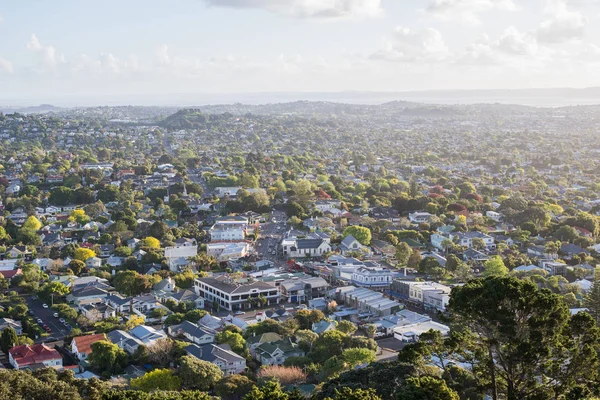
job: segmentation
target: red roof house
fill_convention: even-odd
[[[9,363],[16,369],[22,369],[24,368],[42,364],[47,367],[58,367],[62,368],[63,364],[62,357],[58,351],[43,344],[36,344],[31,346],[25,345],[16,346],[9,350]]]

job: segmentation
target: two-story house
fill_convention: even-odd
[[[217,365],[225,375],[239,374],[245,371],[246,367],[246,359],[233,352],[228,345],[217,345],[212,343],[201,346],[196,344],[192,344],[184,348],[186,353],[197,358]]]

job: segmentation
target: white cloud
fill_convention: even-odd
[[[436,62],[444,59],[449,55],[449,50],[444,41],[440,32],[432,28],[428,28],[416,31],[405,27],[397,27],[394,31],[392,37],[384,39],[384,44],[382,49],[371,55],[371,59],[381,59],[390,61],[413,62]]]
[[[57,55],[55,48],[52,46],[46,46],[42,45],[36,35],[32,33],[30,40],[25,47],[32,52],[40,53],[42,56],[42,63],[45,68],[52,69],[56,67],[60,63],[65,63],[64,55]]]
[[[485,11],[494,10],[516,11],[518,8],[513,0],[434,0],[434,2],[427,7],[425,11],[436,18],[447,21],[459,21],[471,24],[477,24],[481,23],[478,14]]]
[[[11,73],[13,73],[13,66],[11,62],[1,57],[0,58],[0,72]]]
[[[249,8],[262,9],[281,15],[297,18],[318,18],[327,19],[347,17],[372,17],[381,13],[381,0],[204,0],[208,5],[216,7]]]
[[[577,11],[573,11],[568,9],[566,0],[546,0],[545,13],[549,17],[541,23],[537,33],[539,42],[554,43],[559,43],[582,38],[585,32],[585,28],[587,21],[583,14]]]

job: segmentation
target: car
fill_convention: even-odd
[[[42,327],[44,329],[48,328],[49,327],[45,324],[43,324]]]
[[[243,311],[237,311],[236,310],[235,315],[245,315],[245,312]]]
[[[59,316],[59,314],[57,313],[53,313],[53,316],[56,318],[60,317]]]
[[[43,323],[42,319],[39,318],[35,321],[39,324],[43,324]]]
[[[44,306],[42,307],[46,309],[50,307],[45,303],[41,306]]]
[[[61,321],[62,324],[66,326],[67,326],[70,324],[66,321]]]
[[[51,328],[47,327],[43,329],[48,333],[51,333],[52,332]]]
[[[29,315],[33,316],[35,314],[33,310],[29,310],[29,313],[28,311]]]
[[[37,296],[33,295],[32,298],[32,300],[37,300],[38,299]]]
[[[47,337],[44,341],[44,343],[48,343],[53,342],[57,340],[55,337],[51,336]]]
[[[64,324],[66,323],[64,322],[66,322],[64,318],[60,318],[59,321]]]

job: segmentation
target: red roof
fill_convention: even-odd
[[[17,275],[21,275],[22,274],[22,270],[19,268],[14,270],[0,271],[0,274],[6,279],[11,279]]]
[[[43,344],[36,344],[31,346],[25,345],[16,346],[9,350],[11,356],[20,367],[33,364],[42,363],[46,361],[58,359],[63,359],[55,349],[52,349]]]
[[[104,333],[100,334],[89,335],[76,337],[73,340],[76,346],[79,353],[91,354],[92,351],[91,346],[94,343],[102,340],[106,340],[106,337]]]

